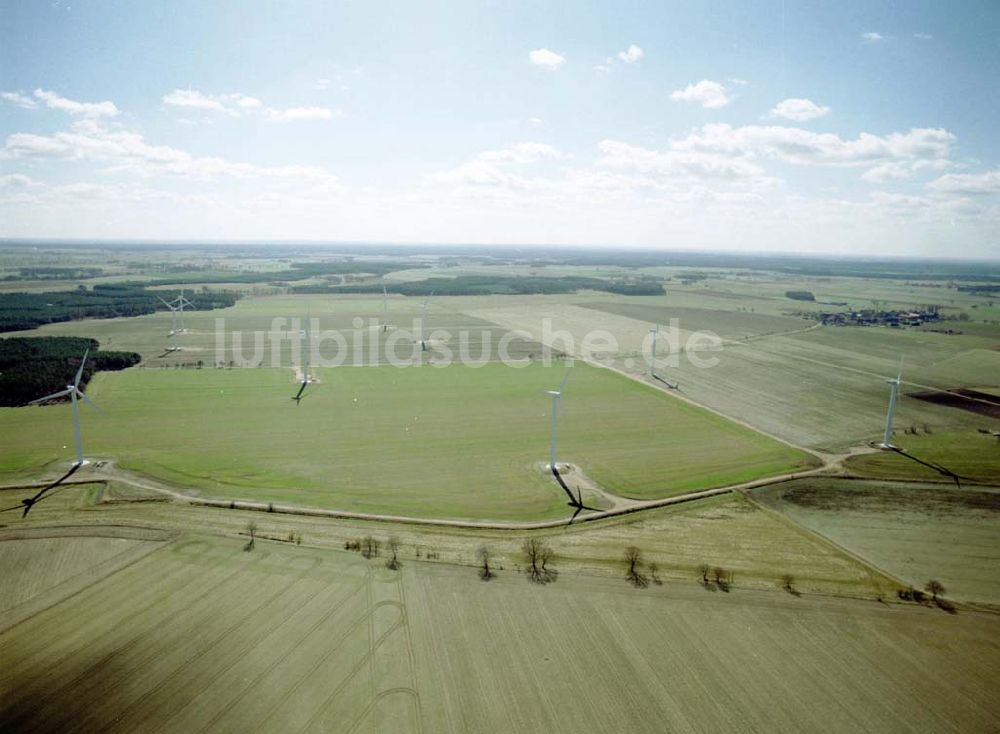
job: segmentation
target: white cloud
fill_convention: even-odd
[[[49,108],[61,110],[73,115],[79,115],[87,117],[99,117],[104,116],[113,117],[119,114],[118,108],[111,101],[104,101],[95,103],[79,102],[65,98],[54,92],[41,89],[34,89],[34,96],[45,104]]]
[[[206,95],[196,90],[186,90],[177,89],[162,97],[162,103],[174,106],[217,111],[222,112],[226,112],[226,107],[216,96],[210,95]]]
[[[528,55],[530,63],[539,66],[553,70],[560,68],[565,62],[565,57],[557,53],[545,48],[530,51]]]
[[[821,106],[806,98],[787,98],[775,106],[769,114],[773,117],[779,117],[799,122],[808,121],[822,117],[830,113],[831,109],[827,106]]]
[[[912,178],[915,173],[925,170],[934,170],[939,171],[954,165],[945,157],[935,157],[918,157],[907,160],[889,162],[878,165],[862,174],[861,178],[871,183],[879,184],[905,180]]]
[[[834,133],[818,133],[795,127],[753,125],[735,128],[727,124],[709,124],[685,138],[672,143],[673,148],[679,150],[694,150],[734,156],[769,157],[800,165],[869,166],[896,160],[946,161],[956,136],[946,130],[938,128],[912,129],[904,134],[896,132],[885,136],[862,133],[855,139],[844,139]]]
[[[565,158],[566,156],[555,148],[549,145],[535,142],[521,142],[504,149],[484,152],[479,154],[476,158],[483,161],[510,164],[526,164],[548,159],[551,160]]]
[[[143,176],[173,175],[191,179],[207,180],[224,177],[238,179],[261,179],[302,181],[333,186],[337,183],[336,177],[324,169],[314,166],[259,166],[247,163],[234,162],[218,157],[197,157],[176,148],[149,144],[138,132],[92,129],[57,133],[49,136],[26,133],[16,133],[8,136],[1,155],[10,159],[42,158],[89,161],[107,164],[106,172],[135,174]]]
[[[672,150],[664,152],[655,151],[612,140],[602,140],[597,147],[603,155],[597,164],[614,168],[629,168],[645,173],[655,173],[661,175],[680,175],[709,178],[730,179],[745,179],[763,175],[761,167],[749,160],[711,153]]]
[[[0,176],[0,188],[7,189],[22,189],[37,185],[37,183],[27,176],[22,174],[9,174]]]
[[[253,109],[261,107],[262,104],[260,100],[246,95],[239,94],[231,95],[231,96],[239,107],[246,109]]]
[[[633,63],[639,61],[644,56],[644,52],[642,48],[632,43],[627,49],[618,53],[617,56],[620,60],[626,63]]]
[[[325,90],[329,88],[332,84],[332,80],[328,78],[321,78],[316,80],[314,84],[314,88],[318,90]]]
[[[887,163],[874,167],[862,174],[861,178],[871,183],[880,184],[909,179],[912,175],[914,169],[903,163],[894,162]]]
[[[162,98],[163,103],[168,105],[223,113],[235,117],[240,117],[250,114],[262,113],[268,121],[287,122],[314,120],[327,120],[343,116],[343,111],[317,106],[303,106],[281,109],[264,106],[261,100],[241,93],[207,94],[191,89],[183,90],[177,89]]]
[[[537,117],[530,117],[526,120],[531,126],[536,127],[543,125],[544,123],[542,119]]]
[[[936,179],[927,184],[928,188],[940,192],[946,193],[969,194],[975,195],[1000,193],[1000,169],[977,174],[947,174]]]
[[[0,92],[0,99],[10,102],[24,108],[31,109],[36,108],[37,106],[36,102],[29,97],[17,92]]]
[[[702,80],[695,84],[690,84],[682,90],[677,90],[671,93],[671,100],[696,103],[706,108],[714,109],[723,107],[729,103],[732,99],[729,95],[725,86],[717,82],[709,80]]]
[[[297,107],[285,109],[278,109],[268,108],[266,113],[268,120],[280,122],[308,121],[321,120],[329,120],[335,117],[342,117],[344,113],[340,110],[332,110],[326,107],[310,106],[308,107]]]
[[[869,43],[876,43],[882,41],[885,37],[881,34],[877,32],[865,32],[861,34],[862,40]]]
[[[217,95],[207,94],[191,89],[177,89],[162,97],[162,103],[173,106],[219,112],[239,117],[244,111],[260,108],[262,104],[259,99],[240,93],[219,94]]]
[[[921,32],[913,33],[913,37],[920,40],[931,40],[935,37],[931,34]]]
[[[522,142],[503,149],[481,152],[474,158],[452,169],[431,174],[424,178],[428,183],[456,185],[481,191],[486,189],[507,190],[524,190],[536,188],[544,184],[544,179],[531,178],[511,171],[510,167],[522,167],[546,160],[559,160],[568,157],[552,146],[535,142]]]

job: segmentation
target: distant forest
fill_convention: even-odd
[[[67,291],[0,293],[0,332],[33,329],[45,324],[88,318],[132,317],[168,309],[158,298],[163,297],[169,300],[174,294],[148,290],[144,285],[126,283],[122,284],[99,284],[90,289],[81,288]],[[193,291],[184,295],[194,304],[193,310],[208,310],[233,306],[239,294],[223,291]]]
[[[98,351],[99,343],[93,339],[74,337],[13,337],[0,339],[0,407],[22,406],[31,401],[59,391],[72,382],[86,349],[90,351],[80,384],[82,390],[95,372],[123,370],[140,362],[140,355],[134,352]]]
[[[439,277],[410,282],[386,283],[385,287],[388,292],[409,296],[428,296],[432,293],[440,296],[557,294],[568,293],[580,290],[595,290],[625,295],[663,295],[663,286],[657,279],[641,279],[633,281],[613,281],[597,278],[569,276],[551,277],[466,275],[454,277]],[[297,286],[292,289],[294,293],[382,293],[382,283],[371,284],[338,286],[320,285]]]
[[[91,267],[35,266],[37,267],[20,267],[17,274],[4,275],[0,280],[9,282],[23,280],[60,280],[65,279],[72,280],[94,278],[104,274],[103,268]]]
[[[263,271],[199,272],[196,268],[157,278],[146,284],[151,286],[182,285],[188,283],[234,283],[247,284],[262,283],[278,285],[318,277],[337,275],[382,275],[393,271],[428,267],[422,264],[396,261],[360,261],[352,260],[317,263],[293,262],[287,270]]]

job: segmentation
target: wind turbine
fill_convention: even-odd
[[[172,320],[171,329],[168,335],[171,341],[170,345],[167,347],[167,351],[170,352],[177,351],[179,347],[178,347],[176,342],[177,326],[177,308],[172,303],[165,300],[161,297],[157,298],[171,311]]]
[[[382,329],[383,333],[387,331],[388,325],[388,299],[387,292],[385,284],[383,284],[383,298],[382,321]]]
[[[579,489],[576,497],[572,492],[563,479],[558,470],[556,449],[557,445],[557,419],[560,409],[560,401],[570,374],[570,369],[573,365],[573,361],[568,361],[565,373],[558,389],[545,391],[552,399],[552,417],[550,447],[550,458],[548,467],[559,485],[569,499],[568,504],[576,509],[570,521],[570,525],[580,512],[585,509],[597,511],[597,508],[590,507],[583,504],[582,493]]]
[[[195,305],[184,296],[183,290],[181,290],[177,298],[168,301],[158,296],[159,300],[170,309],[172,316],[172,333],[187,332],[183,320],[184,306],[192,307]],[[180,330],[177,329],[177,314],[180,313]]]
[[[560,402],[564,389],[570,375],[570,369],[573,365],[573,361],[567,361],[566,370],[558,390],[548,390],[544,392],[552,398],[551,423],[550,450],[550,459],[548,467],[553,473],[558,476],[557,460],[557,421],[559,412]]]
[[[81,399],[96,410],[100,411],[94,403],[78,388],[89,352],[89,348],[85,353],[72,385],[67,385],[65,390],[47,396],[30,402],[29,404],[37,404],[69,395],[71,399],[76,457],[73,467],[79,467],[88,463],[83,457],[78,398]]]
[[[901,356],[897,377],[886,380],[890,387],[890,394],[886,417],[883,441],[878,447],[887,450],[897,450],[897,447],[892,444],[893,420],[894,409],[901,381],[901,374],[903,361]]]
[[[310,318],[308,313],[305,320],[305,327],[300,333],[304,340],[304,347],[302,363],[302,379],[298,393],[292,398],[298,405],[307,386],[311,381],[310,376],[310,352],[309,327]]]
[[[658,324],[654,324],[653,328],[649,329],[652,336],[651,351],[651,356],[649,368],[649,375],[650,379],[655,379],[656,345],[658,333]]]
[[[194,304],[185,297],[183,289],[179,292],[179,296],[172,302],[177,304],[177,310],[180,315],[180,332],[185,334],[186,330],[184,323],[183,316],[185,305],[193,308]]]
[[[189,306],[193,307],[194,304],[189,301],[183,294],[183,289],[177,298],[168,301],[158,296],[158,299],[171,311],[172,321],[171,331],[168,336],[170,337],[171,343],[167,350],[169,352],[177,351],[179,348],[176,341],[176,334],[186,332],[183,320],[183,311],[185,306]],[[178,328],[178,312],[180,315],[180,330]]]
[[[655,373],[656,362],[656,349],[658,333],[658,324],[654,324],[653,328],[649,329],[652,336],[651,351],[651,356],[649,366],[649,375],[650,379],[654,379],[663,383],[668,387],[672,389],[677,389],[678,383],[672,384]]]
[[[421,325],[420,323],[421,337],[420,341],[421,343],[422,351],[427,351],[426,341],[424,337],[426,318],[426,309],[430,298],[433,297],[434,292],[433,290],[423,302],[421,306]]]

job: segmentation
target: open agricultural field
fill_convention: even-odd
[[[234,731],[255,728],[288,731],[450,731],[493,730],[594,732],[686,730],[741,731],[751,728],[793,732],[809,729],[898,730],[919,719],[924,730],[989,730],[998,715],[991,684],[1000,661],[994,647],[982,642],[997,634],[997,618],[970,612],[951,616],[932,609],[735,590],[727,594],[668,583],[637,591],[623,582],[565,575],[543,588],[508,569],[486,584],[469,571],[411,561],[390,572],[379,559],[263,541],[245,553],[243,540],[188,534],[0,634],[0,724],[5,730]]]
[[[1000,601],[1000,492],[993,488],[936,483],[932,484],[900,483],[808,478],[757,489],[751,494],[757,500],[802,525],[831,539],[843,547],[919,589],[931,578],[943,582],[950,598],[996,604]]]
[[[889,391],[884,379],[895,375],[903,356],[904,396],[897,407],[898,428],[928,425],[932,431],[956,431],[964,434],[997,424],[988,417],[905,397],[908,391],[996,385],[1000,371],[1000,351],[996,351],[997,340],[989,336],[953,335],[906,329],[812,326],[809,320],[735,309],[753,308],[747,301],[723,311],[717,299],[709,307],[693,307],[689,293],[668,292],[665,296],[574,301],[552,297],[493,299],[455,299],[457,308],[513,329],[523,329],[535,338],[565,347],[571,338],[576,352],[580,352],[585,335],[598,329],[614,335],[618,349],[594,350],[594,356],[638,376],[647,371],[648,333],[651,323],[667,324],[672,316],[680,319],[680,332],[670,360],[667,333],[662,331],[658,345],[658,373],[680,386],[681,393],[697,402],[801,446],[837,450],[880,437]],[[704,368],[675,350],[685,348],[692,330],[712,330],[725,340],[721,351],[699,353],[701,359],[712,358],[715,366]]]
[[[565,367],[533,363],[519,369],[502,365],[397,368],[381,367],[320,369],[319,383],[308,388],[300,406],[290,399],[298,387],[291,369],[134,370],[96,375],[88,391],[104,413],[85,415],[88,455],[113,459],[119,466],[215,497],[251,499],[386,514],[487,519],[539,519],[564,515],[566,498],[543,469],[548,456],[550,401],[542,392],[559,386]],[[809,455],[605,369],[579,364],[572,371],[564,402],[559,459],[576,465],[609,492],[626,497],[654,498],[788,472],[812,465]],[[6,471],[23,473],[68,458],[69,406],[60,405],[0,410],[0,433],[7,449],[1,460]]]
[[[237,366],[290,366],[298,364],[299,335],[307,316],[311,321],[314,344],[319,357],[330,362],[339,358],[346,366],[385,363],[386,343],[391,338],[400,357],[420,352],[421,327],[432,351],[427,360],[439,358],[448,348],[457,355],[463,342],[467,343],[472,357],[480,357],[484,339],[492,343],[492,350],[486,353],[488,359],[497,360],[499,342],[504,332],[500,326],[455,310],[449,298],[428,299],[426,323],[422,323],[424,299],[389,296],[388,330],[382,331],[383,300],[381,296],[279,296],[244,297],[231,308],[184,312],[183,319],[186,332],[177,337],[178,352],[167,352],[172,321],[169,311],[131,318],[99,319],[48,324],[34,330],[17,332],[17,336],[86,336],[100,340],[103,349],[121,348],[140,353],[148,367],[203,364],[210,366],[233,363]],[[515,359],[540,352],[541,346],[523,338],[511,341],[508,352]],[[167,298],[177,295],[179,287],[164,291]],[[324,333],[336,332],[344,339],[342,343]]]
[[[737,340],[773,334],[805,330],[814,325],[814,321],[797,317],[779,316],[742,311],[691,308],[651,303],[646,304],[617,301],[595,301],[580,303],[584,307],[619,315],[652,324],[669,325],[672,319],[677,319],[678,326],[687,331],[709,331],[725,339]]]
[[[640,549],[645,569],[655,562],[661,579],[699,585],[702,565],[724,568],[737,589],[782,590],[784,576],[791,575],[796,592],[870,599],[893,596],[898,583],[808,532],[736,494],[717,496],[594,522],[566,524],[538,531],[462,527],[255,512],[189,505],[118,481],[83,481],[58,488],[23,520],[18,513],[4,516],[8,534],[32,539],[56,532],[74,537],[89,531],[121,537],[122,529],[137,526],[177,533],[195,528],[229,537],[246,534],[248,523],[255,522],[261,537],[281,539],[298,538],[311,547],[342,549],[346,543],[371,535],[384,545],[390,536],[398,539],[403,560],[433,559],[441,563],[474,568],[479,546],[488,545],[496,569],[516,569],[523,564],[522,542],[527,536],[548,543],[555,552],[555,565],[561,572],[623,580],[622,554],[628,544]],[[12,505],[35,490],[0,490],[5,504]]]

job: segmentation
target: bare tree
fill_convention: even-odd
[[[731,577],[722,567],[714,567],[712,572],[715,584],[721,591],[728,592],[730,588]]]
[[[644,588],[649,585],[647,578],[640,572],[639,567],[642,561],[641,552],[639,548],[634,546],[630,546],[625,549],[624,556],[624,560],[627,566],[627,578],[630,583],[637,588]]]
[[[490,549],[486,546],[480,546],[477,551],[477,556],[481,565],[479,576],[481,580],[488,581],[492,579],[494,575],[490,567],[490,560],[491,554]]]
[[[938,602],[938,596],[947,592],[945,588],[938,580],[929,580],[925,586],[925,590],[932,595],[932,601],[936,603]]]
[[[371,536],[367,536],[361,540],[361,554],[367,559],[373,558],[378,556],[378,541]]]
[[[650,562],[648,565],[648,569],[651,580],[657,585],[662,585],[662,582],[658,576],[658,564],[655,562]]]
[[[522,547],[527,563],[527,572],[530,580],[536,583],[545,584],[555,580],[557,572],[547,566],[553,560],[553,553],[550,547],[542,541],[535,538],[529,538],[524,541]]]
[[[704,587],[708,588],[710,583],[709,576],[710,569],[708,565],[703,563],[699,566],[698,571],[701,577],[701,582]]]
[[[400,545],[399,540],[393,536],[388,539],[387,544],[390,553],[390,557],[386,562],[385,566],[391,570],[397,570],[401,565],[398,559],[398,553]]]
[[[800,592],[795,589],[795,578],[790,574],[786,574],[782,576],[781,583],[783,589],[794,596],[800,596]]]
[[[554,569],[550,568],[548,564],[553,560],[555,555],[553,549],[546,544],[543,544],[540,556],[541,562],[541,569],[546,583],[554,581],[559,573]]]
[[[244,551],[248,552],[253,550],[255,546],[255,538],[257,530],[257,526],[255,521],[250,520],[247,525],[247,533],[250,538],[248,542],[244,547]]]

